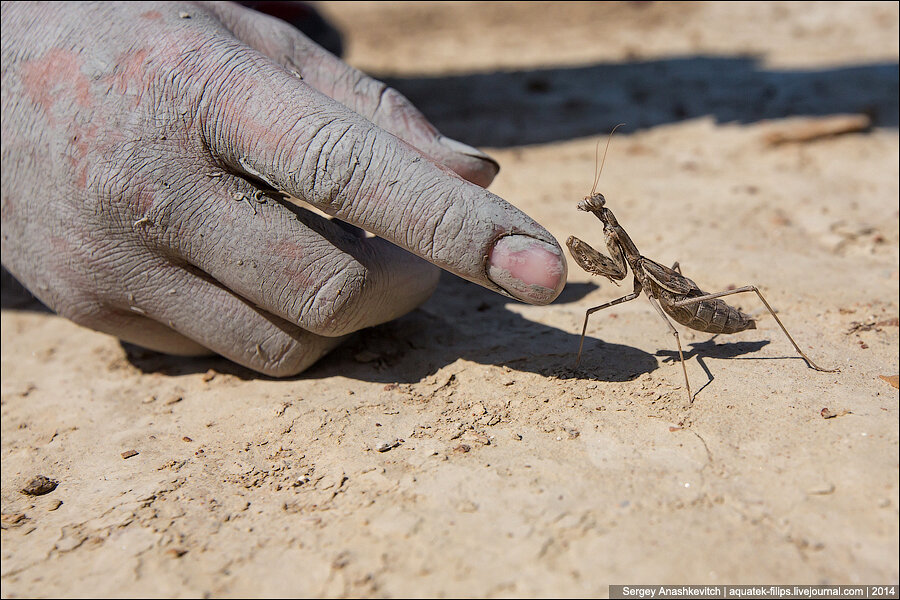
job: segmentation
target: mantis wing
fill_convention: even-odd
[[[674,294],[685,295],[704,294],[695,282],[673,270],[645,257],[641,257],[641,265],[648,276],[658,285],[662,288]]]

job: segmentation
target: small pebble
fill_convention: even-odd
[[[398,447],[401,443],[401,439],[395,439],[393,440],[379,443],[375,448],[378,452],[386,452],[394,448]]]
[[[122,452],[121,455],[123,459],[128,459],[135,456],[139,454],[138,452],[132,449]]]
[[[21,491],[23,494],[34,496],[38,496],[47,494],[55,490],[59,483],[42,475],[38,475],[29,482]]]
[[[827,407],[821,409],[820,414],[822,418],[827,419],[844,416],[852,412],[845,409],[837,412],[833,411]]]
[[[58,509],[63,503],[62,501],[57,499],[52,502],[51,503],[47,508],[48,511],[54,511]]]

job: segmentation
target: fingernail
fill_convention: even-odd
[[[524,235],[511,235],[500,238],[492,248],[489,259],[487,276],[495,283],[517,299],[534,304],[547,304],[556,298],[565,284],[567,271],[566,262],[558,246]]]
[[[478,149],[442,135],[438,137],[438,142],[446,148],[453,152],[481,160],[491,164],[495,171],[494,176],[499,171],[500,167],[498,162],[488,155]]]

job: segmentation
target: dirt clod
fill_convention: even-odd
[[[42,475],[38,475],[31,480],[25,487],[21,489],[21,492],[27,495],[34,496],[39,496],[47,494],[55,490],[58,485],[58,481],[50,479]]]

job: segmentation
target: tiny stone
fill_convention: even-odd
[[[122,458],[124,459],[128,459],[135,456],[139,454],[138,452],[132,449],[133,450],[128,450],[121,453]]]
[[[54,511],[58,509],[63,503],[62,501],[57,499],[52,502],[47,508],[48,511]]]
[[[399,446],[402,440],[399,439],[395,439],[387,442],[383,442],[378,444],[375,449],[379,452],[386,452],[390,450]]]
[[[821,417],[825,419],[829,419],[837,417],[841,417],[850,414],[852,414],[851,411],[844,409],[837,412],[832,411],[828,407],[824,407],[820,412]]]
[[[47,494],[55,490],[59,483],[42,475],[39,475],[31,480],[21,491],[23,494],[34,496],[38,496]]]

